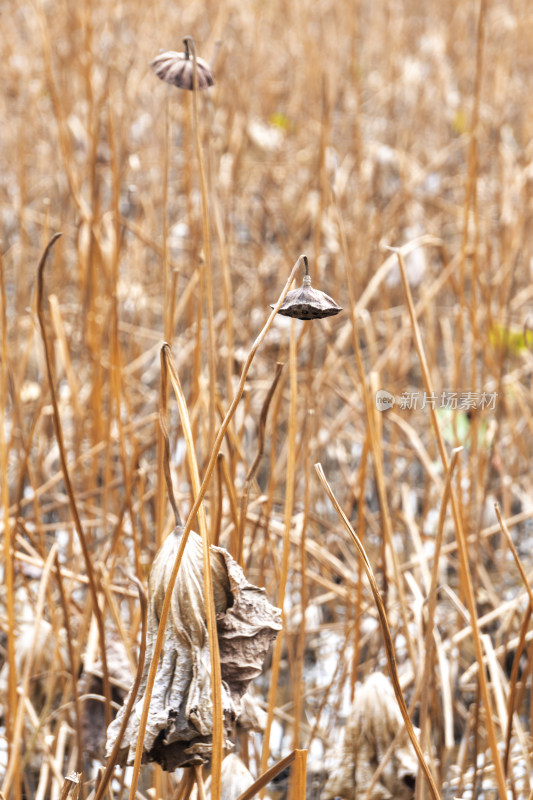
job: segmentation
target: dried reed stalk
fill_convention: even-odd
[[[220,800],[220,775],[223,756],[223,742],[224,738],[221,684],[222,680],[216,621],[216,617],[209,549],[209,537],[204,505],[200,504],[198,511],[198,521],[202,543],[204,571],[204,587],[206,616],[211,666],[211,684],[213,708],[213,734],[211,767],[213,788],[212,793],[213,800]],[[181,423],[187,447],[187,457],[194,498],[199,495],[200,488],[199,472],[195,454],[193,437],[186,402],[177,371],[173,363],[169,348],[166,344],[162,349],[162,368],[166,362],[178,405]]]
[[[444,489],[441,502],[433,559],[433,566],[430,585],[427,594],[428,602],[426,626],[424,641],[424,663],[421,673],[420,712],[421,746],[423,751],[427,753],[428,743],[427,727],[429,707],[429,697],[435,647],[435,635],[434,624],[437,599],[437,586],[440,555],[442,544],[445,518],[452,485],[452,479],[462,447],[457,447],[452,451],[452,455],[446,475]],[[415,800],[423,800],[423,791],[421,787],[421,781],[417,781]]]
[[[76,657],[73,641],[70,619],[70,615],[65,592],[59,559],[59,554],[57,554],[55,564],[57,581],[59,589],[64,621],[70,665],[71,674],[72,690],[76,721],[77,765],[77,772],[82,775],[83,753],[82,724],[82,708],[79,697],[78,686],[79,661]],[[82,799],[84,796],[83,781],[81,783],[80,790]]]
[[[336,512],[347,530],[360,556],[368,578],[378,613],[383,636],[391,680],[401,713],[409,736],[428,784],[433,800],[440,800],[440,795],[413,728],[403,696],[396,667],[396,661],[393,643],[389,628],[385,607],[369,560],[363,546],[336,498],[327,480],[321,465],[317,462],[315,469],[321,483],[332,503]]]
[[[289,364],[290,392],[290,399],[287,444],[287,464],[285,486],[284,524],[283,546],[281,564],[281,572],[278,589],[277,602],[278,607],[282,609],[282,618],[284,623],[283,613],[289,566],[290,540],[290,532],[293,511],[296,455],[296,422],[297,400],[297,375],[295,322],[291,320]],[[266,772],[270,750],[270,736],[276,702],[281,657],[284,635],[283,628],[276,641],[272,658],[271,675],[268,696],[267,721],[265,726],[260,768],[262,773]]]
[[[479,679],[480,689],[486,713],[487,734],[495,768],[498,790],[502,799],[506,796],[505,779],[502,763],[498,748],[492,709],[485,671],[483,667],[483,652],[479,632],[475,600],[468,561],[468,554],[463,526],[456,494],[452,487],[450,494],[459,553],[463,585],[472,627],[473,639],[479,671]],[[398,249],[392,248],[397,255],[402,283],[408,309],[414,342],[423,378],[425,389],[428,395],[432,394],[432,385],[419,327],[416,317],[410,287],[408,282],[402,252]],[[435,409],[430,407],[431,420],[444,470],[449,471],[449,461]]]
[[[123,735],[127,727],[141,681],[143,672],[146,651],[147,631],[147,601],[146,594],[141,583],[138,579],[133,577],[132,579],[136,584],[139,596],[141,615],[141,639],[136,673],[132,689],[128,698],[127,705],[119,732],[117,736],[111,753],[108,758],[105,770],[96,788],[93,800],[102,800],[109,784],[113,776],[113,770],[116,763],[121,746]]]
[[[193,81],[192,104],[193,133],[195,144],[199,170],[202,202],[202,234],[204,254],[204,268],[206,291],[208,339],[209,398],[209,433],[208,446],[211,447],[214,440],[215,425],[216,389],[216,347],[214,325],[213,272],[211,254],[211,239],[209,219],[207,182],[200,134],[198,108],[198,62],[195,43],[193,37],[186,37],[193,57]]]
[[[294,764],[291,770],[290,792],[290,796],[298,800],[306,797],[307,765],[307,750],[295,749],[295,759]]]
[[[103,618],[98,599],[96,580],[88,547],[75,499],[66,457],[60,414],[56,394],[50,345],[48,339],[43,307],[44,270],[48,253],[61,234],[55,234],[50,241],[44,251],[37,272],[37,312],[44,346],[47,375],[53,410],[54,429],[58,446],[62,473],[68,498],[70,509],[80,544],[89,581],[90,594],[99,636],[102,664],[104,692],[106,700],[105,707],[106,723],[109,724],[111,717],[111,696],[105,642],[105,630]]]
[[[9,453],[5,435],[5,425],[3,421],[0,425],[0,467],[3,478],[1,492],[4,533],[3,551],[4,555],[4,573],[7,625],[7,662],[8,676],[5,719],[8,758],[13,759],[16,766],[13,777],[17,797],[20,797],[20,786],[21,778],[14,746],[13,731],[17,714],[17,677],[15,657],[16,633],[14,577],[14,536],[9,514],[8,457]],[[0,374],[0,419],[6,421],[8,370],[8,353],[7,314],[3,259],[0,256],[0,322],[2,334]]]
[[[46,594],[51,573],[55,562],[58,547],[55,543],[50,550],[45,563],[40,581],[35,616],[33,635],[33,646],[28,652],[20,682],[21,686],[13,727],[11,746],[11,755],[5,772],[0,791],[3,796],[8,796],[14,781],[18,779],[19,762],[21,754],[21,743],[23,732],[24,714],[30,683],[32,665],[38,649],[37,645],[41,621],[43,614]]]
[[[380,424],[376,416],[377,412],[371,399],[366,377],[360,345],[359,328],[354,290],[352,285],[350,265],[351,261],[343,217],[337,204],[335,194],[332,189],[332,194],[336,213],[344,258],[345,275],[349,293],[351,321],[352,342],[356,358],[357,370],[365,409],[374,466],[374,472],[381,516],[382,532],[383,599],[386,607],[388,591],[388,583],[386,563],[387,549],[390,553],[395,575],[396,587],[400,597],[400,609],[406,641],[412,663],[414,663],[415,655],[408,622],[403,584],[393,544],[392,525],[385,482],[385,475],[383,467],[383,457],[380,439]]]
[[[516,690],[517,684],[520,660],[523,652],[530,619],[533,611],[533,592],[508,528],[502,517],[498,504],[495,504],[495,510],[502,532],[511,551],[528,595],[528,604],[522,622],[518,645],[516,649],[513,661],[509,683],[510,687],[507,714],[507,725],[504,758],[503,762],[506,777],[508,774],[510,749],[512,732],[513,718],[515,711]]]
[[[236,558],[237,561],[242,567],[243,563],[243,552],[246,516],[249,494],[252,482],[264,453],[265,430],[268,413],[273,396],[279,381],[284,364],[277,362],[275,375],[269,388],[261,409],[258,426],[258,434],[257,453],[247,473],[242,493],[239,515],[238,536],[238,546]]]

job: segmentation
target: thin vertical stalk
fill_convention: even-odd
[[[219,242],[220,254],[223,282],[223,293],[225,316],[226,344],[227,351],[226,364],[226,389],[228,400],[232,395],[232,389],[234,346],[233,314],[232,301],[233,301],[232,290],[231,276],[228,257],[228,248],[221,216],[220,207],[216,197],[213,198],[214,221]]]
[[[297,390],[297,363],[295,321],[291,320],[289,368],[290,400],[287,443],[287,462],[285,486],[284,528],[281,573],[278,590],[277,605],[282,611],[282,618],[284,626],[284,601],[289,567],[290,539],[294,499],[296,452]],[[274,714],[284,634],[283,627],[276,640],[272,659],[271,674],[268,698],[267,720],[265,726],[260,771],[266,772],[270,750],[270,735]]]
[[[198,800],[206,800],[206,796],[203,778],[201,765],[196,765],[194,768],[195,772],[195,776],[197,791]],[[214,779],[212,774],[212,787],[213,785],[213,779]],[[214,788],[212,794],[212,796],[214,792]]]
[[[222,516],[223,512],[223,493],[222,488],[223,484],[222,463],[223,454],[220,451],[217,458],[216,471],[217,495],[217,503],[215,509],[215,516],[211,524],[212,536],[212,543],[218,547],[220,537]]]
[[[17,281],[15,305],[17,316],[23,313],[23,304],[25,284],[25,269],[27,262],[29,243],[27,217],[30,202],[28,196],[26,158],[28,127],[22,120],[18,132],[17,143],[18,183],[20,195],[18,206],[18,222],[20,234],[20,251],[18,257]]]
[[[474,647],[479,670],[478,671],[481,697],[485,707],[487,734],[493,759],[500,800],[505,800],[506,796],[505,776],[498,748],[495,727],[491,709],[491,704],[484,665],[482,644],[480,639],[474,592],[470,572],[467,546],[457,496],[452,486],[450,495],[454,519],[463,586],[471,622]],[[432,384],[410,288],[407,278],[403,256],[399,249],[389,248],[397,254],[402,284],[408,309],[414,342],[423,378],[425,390],[429,397],[432,393]],[[430,415],[443,467],[448,472],[449,463],[435,408],[430,403]]]
[[[516,686],[518,678],[519,665],[525,643],[525,638],[529,624],[533,609],[533,594],[526,574],[508,528],[502,517],[498,504],[495,504],[495,512],[502,531],[513,556],[522,580],[526,588],[528,596],[528,605],[525,612],[520,632],[519,643],[514,656],[510,679],[509,683],[510,687],[508,703],[508,721],[506,735],[506,743],[504,757],[504,769],[507,777],[508,771],[512,730],[512,721],[515,709]]]
[[[162,234],[163,238],[162,249],[164,293],[163,306],[163,320],[164,340],[171,343],[173,338],[173,321],[169,298],[170,288],[168,245],[168,193],[170,154],[171,147],[170,136],[170,89],[167,93],[165,111],[165,136],[164,145],[162,211],[163,229]],[[163,480],[165,465],[164,442],[163,444],[160,428],[157,437],[157,471],[156,518],[155,544],[157,549],[161,546],[165,519],[166,498]],[[166,397],[164,403],[166,407]]]
[[[13,728],[11,743],[12,753],[6,769],[0,792],[2,798],[7,797],[14,782],[18,776],[22,734],[23,736],[24,712],[25,702],[28,695],[32,667],[34,662],[34,658],[38,650],[37,646],[49,578],[58,550],[58,544],[54,543],[44,563],[34,615],[34,623],[32,645],[28,652],[21,678],[20,698],[17,707]]]
[[[239,524],[239,512],[235,487],[231,478],[228,466],[228,461],[221,451],[218,456],[218,462],[217,466],[221,471],[222,483],[225,487],[229,502],[231,519],[233,523],[230,539],[229,551],[237,561],[239,548],[238,538]],[[222,486],[219,487],[222,491]]]
[[[196,46],[193,37],[186,37],[193,56],[193,89],[192,96],[193,118],[193,128],[199,168],[202,202],[202,227],[206,288],[208,340],[209,392],[209,434],[208,447],[211,447],[214,438],[216,399],[216,348],[214,326],[214,311],[212,267],[207,185],[200,133],[198,111],[198,86]]]
[[[478,166],[478,139],[479,113],[483,73],[484,35],[487,0],[480,0],[477,29],[476,72],[474,96],[474,105],[470,141],[469,164],[469,184],[467,192],[471,194],[471,201],[474,226],[474,238],[471,262],[470,294],[468,305],[472,330],[471,365],[470,387],[475,391],[478,386],[478,363],[484,343],[478,343],[479,325],[478,284],[480,223],[479,225],[477,174]],[[480,458],[478,429],[479,425],[478,415],[474,414],[471,421],[471,446],[469,462],[469,498],[468,507],[472,521],[476,512],[483,504],[480,498],[479,463]],[[477,566],[481,551],[481,541],[479,535],[479,525],[476,546],[476,557],[474,561],[474,581],[476,581]],[[468,213],[465,207],[463,242],[468,230]],[[464,260],[466,253],[462,248],[461,259],[464,274]]]
[[[72,683],[72,694],[76,720],[75,730],[77,749],[77,771],[81,775],[83,767],[83,749],[82,726],[82,706],[79,698],[78,685],[78,670],[79,662],[75,655],[71,628],[69,611],[61,573],[61,566],[59,560],[58,554],[56,554],[55,564],[57,579],[61,602],[63,609],[64,622],[70,665],[70,675]],[[85,795],[83,781],[80,788],[82,800]]]
[[[396,556],[393,545],[393,533],[386,488],[380,437],[376,417],[376,410],[372,402],[367,382],[359,340],[359,328],[354,291],[351,280],[350,257],[343,218],[333,192],[344,258],[346,281],[348,286],[352,325],[352,342],[356,358],[356,362],[366,414],[374,467],[374,475],[376,483],[383,532],[382,553],[383,587],[383,601],[387,607],[388,585],[385,554],[388,548],[391,555],[398,592],[402,601],[404,592]],[[400,611],[408,650],[413,666],[416,662],[412,640],[410,634],[405,602],[400,602]]]
[[[317,168],[319,205],[314,229],[314,254],[316,264],[321,254],[322,223],[324,216],[325,207],[329,193],[329,181],[326,169],[326,150],[330,136],[331,114],[331,106],[328,89],[327,76],[324,72],[321,77],[321,114],[319,148]]]
[[[211,792],[213,800],[220,800],[220,779],[223,754],[223,737],[222,682],[213,587],[211,570],[208,529],[204,505],[200,504],[198,511],[198,521],[202,543],[204,574],[204,588],[206,619],[210,654],[212,699],[213,707],[213,735],[211,764],[212,786]],[[178,404],[181,423],[187,447],[187,457],[194,498],[198,495],[200,488],[200,478],[194,448],[194,441],[186,402],[179,377],[171,356],[169,346],[165,345],[162,350],[162,367],[167,366]]]
[[[182,778],[171,800],[188,800],[195,784],[194,777],[194,767],[185,767],[183,770]]]
[[[307,754],[307,750],[295,749],[295,760],[291,770],[290,782],[291,788],[291,796],[297,800],[301,800],[306,797]]]
[[[343,676],[343,669],[341,669],[347,660],[345,654],[348,647],[348,640],[345,636],[342,640],[340,649],[337,655],[337,662],[334,669],[331,674],[331,678],[326,687],[322,691],[322,698],[314,714],[314,723],[308,738],[307,745],[307,749],[310,750],[315,737],[320,729],[322,715],[326,706],[330,704],[335,707],[335,703],[330,701],[330,695],[333,689],[338,690],[337,699],[337,705],[342,697],[342,688],[340,692],[338,687],[342,687],[344,681]]]
[[[476,174],[478,162],[477,155],[477,142],[481,89],[483,73],[484,27],[486,7],[486,0],[480,0],[477,29],[476,66],[474,93],[474,101],[469,144],[467,180],[463,213],[463,228],[461,250],[461,257],[459,269],[460,279],[459,293],[460,307],[456,341],[459,343],[463,342],[463,334],[464,316],[469,308],[466,302],[465,294],[466,274],[466,257],[468,241],[469,222],[471,208],[475,200],[476,188]],[[460,359],[463,353],[463,348],[459,347],[457,354],[455,382],[458,386],[461,378]],[[471,289],[474,297],[476,294],[475,271],[474,271]],[[476,359],[474,357],[473,362],[474,371]]]
[[[266,499],[264,507],[264,520],[263,524],[264,536],[263,547],[259,559],[259,581],[262,586],[266,581],[266,569],[269,546],[271,543],[269,531],[269,525],[276,492],[276,447],[279,428],[278,421],[283,394],[281,390],[277,395],[275,401],[271,421],[270,444],[269,472],[266,491]],[[277,586],[278,576],[277,560],[273,559],[274,578]]]
[[[363,568],[359,561],[355,609],[354,634],[354,654],[350,679],[350,701],[353,702],[359,662],[360,648],[360,635],[361,629],[363,590]],[[364,545],[365,514],[365,487],[367,470],[368,456],[371,444],[370,441],[370,434],[367,427],[360,463],[358,483],[357,532],[360,540]]]
[[[170,466],[170,444],[168,424],[168,371],[166,363],[161,354],[161,372],[159,420],[161,433],[163,440],[163,450],[164,454],[163,465],[168,497],[174,514],[175,526],[182,526],[182,522],[181,517],[175,497]]]
[[[277,361],[275,375],[265,398],[260,414],[258,429],[258,448],[256,456],[246,476],[245,482],[242,494],[241,500],[239,520],[237,562],[243,567],[243,556],[244,536],[246,521],[246,513],[250,489],[253,478],[259,466],[264,450],[265,430],[268,412],[275,391],[279,381],[284,364]]]
[[[433,566],[430,585],[428,589],[428,605],[426,629],[424,643],[424,663],[421,675],[420,723],[421,735],[421,746],[423,751],[427,751],[427,729],[429,696],[429,690],[433,668],[433,660],[435,645],[433,628],[436,608],[437,592],[437,585],[440,555],[442,544],[446,510],[450,495],[452,478],[462,446],[452,450],[452,457],[447,471],[444,489],[442,498],[433,558]],[[415,797],[416,800],[423,800],[424,794],[424,787],[421,781],[417,781]]]
[[[81,784],[81,774],[75,772],[65,777],[65,778],[58,797],[58,800],[67,800],[71,797],[71,800],[76,800],[79,796]]]
[[[99,635],[102,663],[103,682],[104,686],[106,725],[111,722],[111,694],[107,664],[107,660],[105,644],[105,630],[103,616],[98,601],[97,586],[89,550],[86,538],[77,507],[67,462],[60,415],[55,388],[55,382],[52,365],[51,349],[46,330],[43,307],[44,275],[44,269],[48,253],[61,234],[55,234],[50,241],[44,251],[38,268],[37,279],[37,310],[45,354],[45,361],[53,411],[53,420],[63,478],[75,529],[80,543],[90,588],[90,594]]]
[[[351,538],[361,559],[367,575],[377,609],[383,636],[391,680],[398,704],[410,739],[429,786],[432,797],[436,800],[440,800],[440,795],[413,728],[401,689],[397,670],[395,653],[385,608],[370,562],[362,544],[337,500],[324,474],[321,464],[317,463],[315,467],[318,476],[336,512],[343,523]]]
[[[37,13],[37,17],[40,29],[43,48],[43,59],[44,73],[54,113],[58,126],[58,140],[63,162],[63,165],[71,194],[83,220],[87,222],[91,219],[90,209],[83,196],[73,168],[77,160],[73,157],[68,128],[59,92],[54,79],[52,64],[52,48],[50,35],[45,14],[41,3],[36,3],[34,9]]]
[[[170,87],[166,97],[165,114],[165,135],[162,186],[163,190],[162,195],[162,218],[163,222],[162,239],[163,276],[164,284],[164,301],[163,322],[164,340],[172,343],[173,334],[172,323],[171,290],[170,269],[168,249],[168,230],[169,226],[168,213],[168,201],[170,154],[171,150],[170,117],[170,94],[171,90]]]
[[[95,794],[92,800],[102,800],[113,774],[113,770],[121,747],[123,735],[127,727],[141,681],[143,672],[146,649],[147,629],[147,599],[146,594],[140,582],[135,576],[130,577],[135,583],[138,589],[141,613],[141,640],[136,674],[132,688],[130,692],[119,732],[116,738],[112,751],[107,760],[106,768],[96,789]]]
[[[114,239],[111,263],[112,267],[112,298],[110,336],[110,361],[111,395],[114,401],[120,456],[124,480],[125,498],[129,513],[131,528],[131,534],[137,575],[142,576],[138,530],[133,509],[133,492],[131,472],[128,466],[126,442],[121,410],[122,402],[121,396],[125,383],[122,379],[122,357],[119,336],[118,285],[119,275],[120,237],[120,216],[119,211],[120,189],[120,180],[114,120],[110,101],[108,115],[112,176],[112,194],[114,225]],[[113,403],[110,402],[109,419],[111,416]],[[163,245],[165,252],[165,238]]]
[[[0,321],[2,336],[1,351],[0,382],[0,467],[3,478],[1,491],[4,529],[4,572],[7,622],[7,698],[5,718],[5,729],[8,746],[8,757],[14,757],[13,748],[13,727],[17,711],[17,676],[15,656],[16,630],[14,603],[14,558],[13,535],[9,515],[8,458],[8,446],[6,440],[7,399],[8,355],[7,312],[3,261],[0,253]],[[14,778],[17,796],[20,796],[20,777],[17,773]]]
[[[302,678],[304,666],[306,635],[306,617],[308,597],[307,574],[306,532],[309,515],[311,482],[309,445],[310,433],[308,429],[310,419],[315,417],[308,412],[307,423],[303,445],[304,471],[304,493],[303,516],[299,545],[300,597],[300,624],[298,630],[294,663],[293,676],[294,717],[293,740],[293,749],[297,749],[300,744],[300,728],[303,704],[302,691]],[[293,798],[299,800],[300,795],[291,789]],[[309,395],[306,402],[309,409]],[[310,358],[309,365],[313,363]]]

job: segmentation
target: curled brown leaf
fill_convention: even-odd
[[[186,546],[173,592],[170,612],[165,630],[165,637],[152,695],[145,736],[143,761],[155,761],[168,770],[209,760],[211,751],[212,725],[211,672],[205,608],[202,548],[200,536],[192,532]],[[241,708],[241,700],[251,680],[259,675],[269,646],[281,628],[280,611],[270,604],[265,591],[249,583],[241,568],[224,548],[211,546],[210,555],[222,675],[222,695],[225,731],[225,749],[231,749],[231,730]],[[125,732],[121,748],[120,763],[133,763],[137,733],[151,657],[155,642],[165,592],[183,531],[178,526],[163,544],[154,561],[149,580],[147,655],[137,701]],[[108,729],[107,752],[111,750],[120,727],[124,706]]]

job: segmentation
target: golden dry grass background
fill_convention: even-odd
[[[274,760],[296,745],[309,750],[309,764],[328,768],[357,681],[387,666],[376,614],[358,559],[312,468],[319,461],[343,509],[361,535],[385,598],[405,695],[410,702],[424,659],[424,619],[444,478],[429,407],[372,411],[379,387],[397,395],[425,392],[396,258],[383,247],[408,244],[405,259],[446,449],[463,446],[454,480],[469,551],[471,579],[483,640],[492,710],[480,709],[476,662],[452,515],[447,511],[435,614],[438,653],[423,688],[436,779],[443,796],[471,796],[473,780],[486,799],[498,795],[484,717],[490,713],[504,755],[510,688],[516,687],[516,709],[508,786],[517,798],[530,796],[532,653],[528,634],[518,676],[509,676],[529,597],[494,513],[494,501],[502,508],[526,574],[531,577],[532,356],[526,331],[532,299],[533,121],[529,93],[533,63],[533,12],[526,0],[511,2],[303,2],[138,3],[6,3],[0,9],[2,50],[0,206],[4,329],[2,354],[4,586],[1,609],[4,661],[24,677],[23,640],[31,635],[43,562],[56,542],[64,574],[64,601],[53,573],[45,588],[43,618],[51,625],[48,644],[32,654],[29,675],[38,722],[27,714],[19,739],[14,738],[14,683],[4,666],[4,762],[22,753],[9,796],[46,796],[78,761],[71,667],[64,650],[65,617],[69,617],[77,665],[87,675],[98,654],[87,609],[86,577],[60,470],[36,306],[36,268],[49,236],[62,231],[45,271],[45,308],[65,442],[77,501],[99,585],[106,630],[130,657],[122,682],[128,687],[136,658],[140,619],[128,573],[146,581],[155,550],[171,524],[161,467],[158,419],[161,343],[168,339],[188,403],[201,475],[213,444],[213,417],[217,427],[232,398],[243,363],[300,252],[308,254],[313,282],[346,309],[334,318],[310,323],[276,318],[253,363],[241,402],[222,449],[225,458],[206,495],[210,529],[230,550],[237,548],[238,510],[247,472],[257,453],[259,416],[278,361],[286,363],[266,424],[265,451],[250,496],[243,546],[247,574],[277,601],[286,577],[285,632],[273,732],[266,750]],[[187,33],[213,68],[217,85],[197,98],[206,175],[214,309],[210,316],[199,168],[194,139],[191,95],[157,81],[148,64],[161,49],[180,49]],[[171,462],[178,503],[186,516],[192,496],[177,409],[170,396]],[[494,407],[443,409],[442,393],[489,393]],[[171,798],[174,780],[144,767],[141,790]],[[251,772],[259,774],[261,736],[249,744]],[[85,763],[86,780],[94,776],[99,756]],[[270,674],[256,690],[266,705]],[[282,557],[284,540],[290,546],[287,576]],[[361,350],[364,380],[353,349],[356,341]],[[471,772],[484,754],[483,775]],[[291,385],[289,364],[291,335],[294,360]]]

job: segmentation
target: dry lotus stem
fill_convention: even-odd
[[[305,273],[301,287],[288,293],[278,312],[279,314],[303,320],[318,319],[335,315],[339,313],[342,309],[330,296],[321,291],[312,288],[311,283],[311,278],[309,273],[307,256],[303,256],[305,267]],[[273,304],[270,308],[274,308]]]
[[[65,777],[64,782],[59,795],[59,800],[67,800],[68,798],[72,798],[72,800],[76,800],[79,796],[81,785],[80,781],[81,773],[73,772],[73,773]]]
[[[143,761],[155,761],[168,771],[210,760],[212,745],[212,708],[210,659],[206,621],[201,537],[192,532],[185,549],[173,592],[161,655],[151,699],[144,743]],[[260,674],[267,651],[281,628],[281,612],[268,601],[265,590],[248,583],[241,568],[224,548],[211,546],[210,555],[222,676],[222,697],[226,751],[232,748],[230,736],[233,725],[241,710],[241,700],[251,680]],[[177,527],[165,541],[157,554],[150,574],[147,643],[145,666],[137,700],[127,725],[119,756],[119,764],[133,763],[146,684],[164,597],[183,531],[183,527]],[[108,729],[106,751],[109,756],[119,731],[127,699]]]
[[[375,772],[396,735],[401,730],[393,753],[369,795],[369,800],[411,800],[414,796],[418,764],[416,754],[407,734],[391,683],[382,673],[376,673],[368,678],[361,688],[357,690],[344,733],[344,740],[341,751],[336,754],[333,767],[323,795],[323,800],[331,800],[338,797],[347,800],[366,797]]]
[[[157,56],[150,62],[150,66],[158,78],[179,88],[192,91],[194,87],[194,61],[189,48],[190,37],[186,37],[183,41],[185,46],[185,52],[167,51]],[[214,84],[214,78],[209,65],[205,60],[197,57],[197,83],[198,89],[206,89]]]

